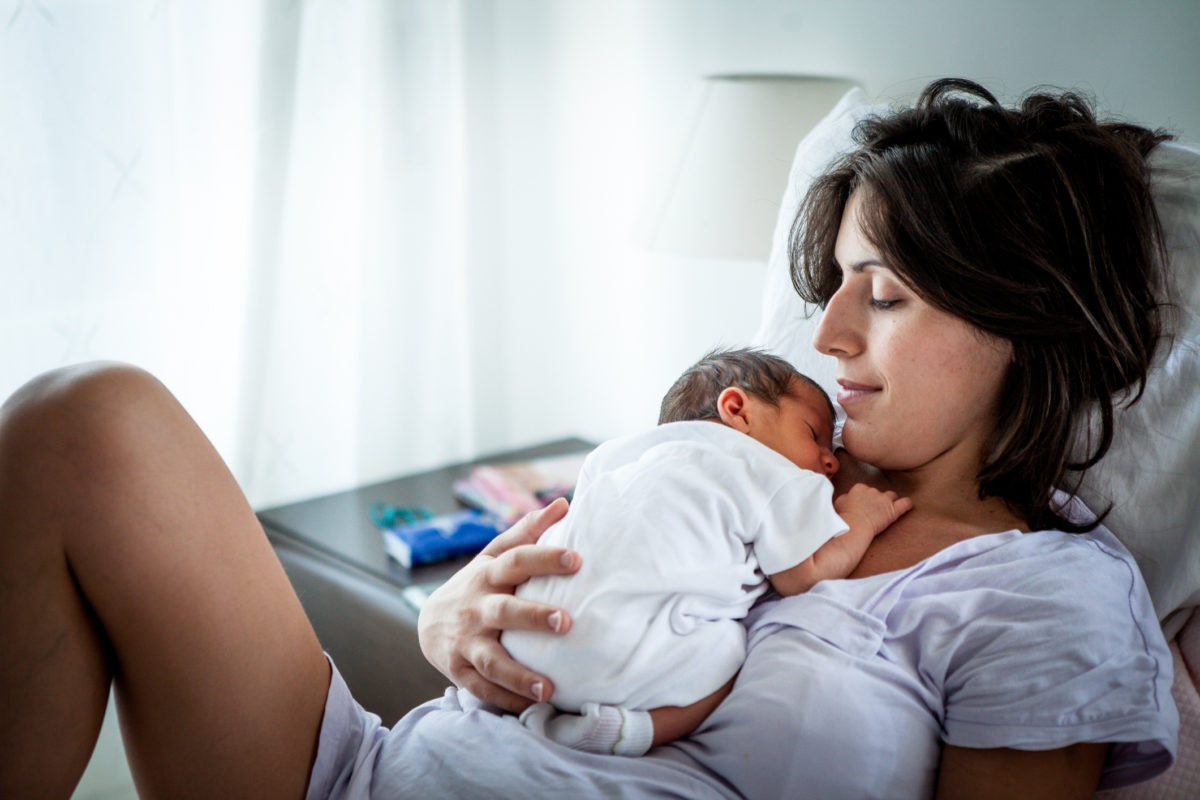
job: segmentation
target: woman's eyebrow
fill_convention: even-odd
[[[849,269],[856,273],[861,273],[870,267],[874,267],[891,270],[883,261],[875,259],[866,259],[860,261],[854,262],[849,265]]]
[[[851,262],[848,266],[849,271],[856,273],[861,273],[868,268],[873,267],[890,270],[891,268],[883,262],[877,259],[866,259],[858,261]],[[841,263],[835,256],[832,260],[835,268],[844,269]]]

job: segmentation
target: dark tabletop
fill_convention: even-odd
[[[592,450],[595,444],[579,438],[568,438],[435,469],[341,492],[259,511],[257,516],[273,535],[292,539],[322,551],[343,562],[376,575],[402,589],[415,585],[428,587],[438,585],[466,562],[466,558],[408,569],[386,555],[380,530],[371,520],[370,509],[373,504],[384,503],[401,506],[422,506],[437,514],[456,510],[463,507],[453,496],[453,482],[468,474],[472,467],[482,463],[499,463]]]

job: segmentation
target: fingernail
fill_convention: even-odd
[[[568,568],[572,568],[574,561],[574,554],[570,552],[564,552],[560,557],[560,562],[563,567]]]
[[[531,687],[533,698],[539,702],[543,701],[542,700],[543,685],[541,681],[535,681]]]
[[[548,618],[548,622],[551,629],[555,632],[559,632],[562,622],[562,614],[558,611],[553,611]]]

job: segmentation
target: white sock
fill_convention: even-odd
[[[589,702],[582,705],[581,714],[561,712],[548,703],[539,703],[529,707],[520,716],[520,721],[528,728],[560,744],[586,752],[632,756],[642,756],[651,746],[653,735],[653,724],[648,712],[631,710]]]
[[[618,707],[616,710],[622,715],[621,737],[614,746],[612,752],[617,755],[638,756],[645,754],[652,746],[654,732],[652,719],[648,711],[638,710],[631,710]]]

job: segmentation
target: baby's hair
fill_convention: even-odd
[[[753,348],[713,350],[683,372],[664,397],[660,409],[659,424],[682,421],[719,420],[717,402],[722,390],[732,386],[737,386],[759,399],[774,406],[778,406],[780,398],[788,394],[794,380],[799,380],[814,388],[825,400],[833,420],[837,418],[835,409],[827,394],[815,381],[799,372],[787,360]]]

